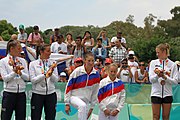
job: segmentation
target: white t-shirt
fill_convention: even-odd
[[[135,83],[135,72],[136,72],[138,67],[138,63],[134,61],[135,62],[132,62],[128,60],[128,65],[130,66],[133,77],[132,78],[132,82]]]
[[[115,42],[117,38],[118,37],[113,37],[111,40],[111,42]],[[124,39],[122,36],[121,41],[121,43],[126,43],[125,37]]]
[[[58,42],[53,42],[51,45],[51,52],[56,53],[60,53],[57,51],[61,50],[62,50],[62,51],[67,53],[67,44],[63,43],[63,41],[60,45]]]
[[[124,70],[124,68],[121,72],[119,78],[120,76],[121,81],[125,82],[129,82],[130,79],[129,74],[130,76],[129,70]]]
[[[27,40],[27,33],[22,33],[24,34],[19,33],[18,36],[18,40]]]
[[[98,48],[99,57],[100,56],[102,56],[102,48]]]

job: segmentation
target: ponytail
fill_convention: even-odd
[[[9,40],[7,44],[6,51],[6,56],[10,51],[11,47],[16,47],[19,43],[20,45],[20,42],[16,40]]]
[[[162,43],[157,46],[155,47],[158,48],[162,51],[164,51],[165,49],[167,56],[170,56],[170,45],[167,43]]]

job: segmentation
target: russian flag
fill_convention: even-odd
[[[66,93],[66,94],[70,91],[75,89],[84,88],[86,86],[91,86],[100,82],[100,77],[98,72],[97,71],[95,75],[95,73],[89,75],[89,79],[88,80],[88,75],[87,74],[83,74],[75,78],[71,78],[67,86]]]
[[[0,41],[0,59],[5,57],[6,55],[6,49],[7,41]]]
[[[124,89],[124,85],[122,81],[120,79],[118,82],[114,82],[110,83],[105,86],[103,86],[103,87],[99,89],[98,95],[98,99],[99,103],[104,99],[107,97],[120,92]],[[114,84],[114,89],[113,87]]]

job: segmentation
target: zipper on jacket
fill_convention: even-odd
[[[88,85],[89,75],[87,73],[87,77],[86,86]]]
[[[46,96],[48,92],[48,88],[47,81],[46,77],[45,78],[46,90]],[[43,61],[44,72],[47,72],[45,70],[46,65],[45,67],[45,62]],[[47,75],[44,73],[45,77]]]
[[[18,86],[17,93],[19,93],[19,84],[16,85]]]
[[[164,85],[162,85],[162,99],[164,95]],[[162,65],[164,71],[164,59]]]
[[[114,92],[114,82],[112,82],[112,96]]]
[[[48,90],[47,79],[45,77],[46,87],[46,96],[48,92]]]

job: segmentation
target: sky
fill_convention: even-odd
[[[113,21],[124,21],[125,23],[126,18],[130,15],[134,15],[134,20],[135,18],[134,24],[139,27],[144,27],[143,19],[151,13],[159,19],[164,20],[171,19],[172,17],[170,10],[176,6],[180,6],[180,0],[0,0],[0,20],[5,19],[14,26],[17,27],[21,24],[23,24],[27,27],[37,25],[39,26],[41,30],[51,29],[68,25],[80,26],[84,26],[91,25],[102,27],[109,25]]]

